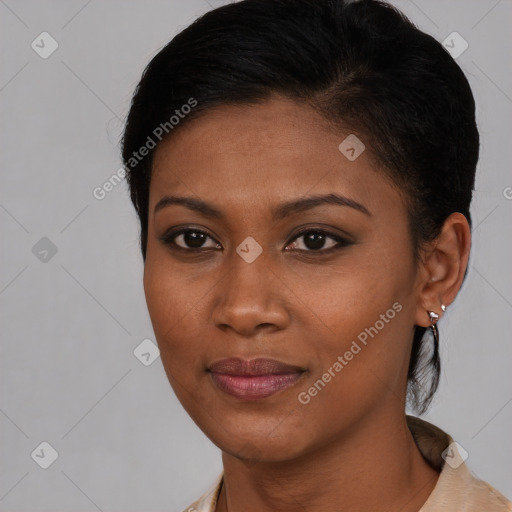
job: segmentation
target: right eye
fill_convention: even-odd
[[[219,249],[221,248],[220,244],[205,232],[197,229],[187,228],[182,228],[165,234],[160,238],[161,242],[173,249],[183,250],[191,252],[204,250],[205,249]],[[204,244],[209,239],[213,241],[213,246],[205,247]]]

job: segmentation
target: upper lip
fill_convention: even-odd
[[[297,373],[305,371],[305,368],[287,364],[281,361],[267,358],[259,358],[248,360],[237,358],[227,358],[215,362],[210,365],[208,370],[214,373],[241,376],[254,376]]]

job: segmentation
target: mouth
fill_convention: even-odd
[[[260,400],[292,386],[299,380],[306,371],[305,368],[289,365],[278,360],[260,358],[249,360],[245,360],[238,358],[230,358],[214,362],[208,369],[215,384],[220,390],[238,399],[249,401]]]

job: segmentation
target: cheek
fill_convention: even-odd
[[[405,308],[399,301],[383,301],[381,296],[377,302],[369,301],[361,310],[359,303],[351,308],[348,302],[346,310],[330,311],[331,329],[335,334],[317,337],[310,362],[311,374],[297,391],[295,401],[299,416],[307,420],[305,429],[312,438],[322,432],[326,435],[334,435],[341,430],[348,429],[370,411],[391,405],[400,407],[404,396],[408,358],[410,329]]]
[[[310,274],[303,273],[299,281],[291,281],[286,285],[291,288],[295,287],[297,296],[301,293],[304,310],[313,313],[312,318],[316,322],[323,341],[319,341],[319,346],[341,348],[339,342],[354,339],[377,322],[378,331],[390,331],[390,324],[396,324],[397,311],[391,307],[396,301],[403,305],[409,300],[414,281],[414,274],[408,270],[409,266],[408,262],[399,260],[390,255],[382,255],[364,254],[360,251],[354,251],[354,255],[343,259],[339,264],[325,267]],[[293,275],[300,275],[297,270]]]
[[[190,285],[190,280],[186,280],[182,272],[178,272],[171,268],[168,262],[159,265],[153,260],[147,258],[144,275],[144,287],[147,305],[160,353],[161,360],[169,382],[177,398],[188,413],[195,419],[199,414],[196,410],[199,404],[208,403],[204,397],[204,386],[198,386],[198,382],[204,382],[206,375],[204,371],[204,344],[206,339],[204,330],[205,320],[197,317],[201,298],[200,290]],[[203,325],[203,332],[199,331]]]
[[[181,374],[190,376],[194,366],[199,366],[201,352],[199,347],[204,341],[199,330],[204,321],[197,318],[197,310],[200,304],[204,290],[190,285],[190,275],[186,278],[183,272],[178,272],[169,261],[163,261],[150,256],[146,261],[144,273],[144,289],[148,310],[165,369],[172,372],[176,377]],[[188,372],[184,371],[187,366]]]
[[[304,392],[303,402],[307,401],[310,409],[318,408],[334,415],[342,411],[356,411],[359,407],[364,408],[391,391],[398,396],[405,384],[414,313],[411,307],[411,292],[414,280],[414,270],[410,261],[400,261],[391,254],[381,253],[381,258],[360,258],[358,262],[346,266],[347,270],[317,275],[314,283],[303,282],[304,287],[310,290],[307,303],[316,313],[318,330],[310,349],[311,376],[300,391]]]

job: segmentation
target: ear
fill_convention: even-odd
[[[462,284],[468,263],[471,243],[471,232],[468,221],[463,214],[457,212],[450,215],[446,220],[439,236],[422,251],[422,261],[419,268],[417,293],[418,301],[415,321],[416,325],[427,327],[431,325],[428,312],[433,311],[441,317],[443,313],[441,309],[441,304],[447,306],[453,302]]]

